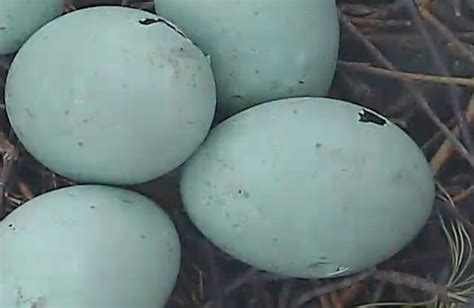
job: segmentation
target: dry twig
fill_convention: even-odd
[[[71,0],[65,0],[64,7],[64,12],[67,13],[77,10],[77,9],[74,4],[73,4]]]
[[[379,19],[371,18],[355,17],[351,17],[351,22],[352,22],[357,25],[363,27],[368,27],[375,28],[373,27],[382,28],[408,28],[412,26],[411,21],[407,20],[391,20]]]
[[[372,66],[368,63],[360,63],[350,62],[339,60],[338,64],[340,68],[345,69],[357,71],[365,73],[377,75],[391,78],[415,81],[420,82],[429,82],[452,85],[456,85],[470,87],[474,87],[474,79],[465,78],[457,77],[452,77],[432,75],[427,74],[415,73],[396,71],[380,68]]]
[[[438,172],[439,170],[449,158],[453,151],[453,144],[447,139],[441,146],[430,162],[430,167],[434,173]],[[466,116],[468,123],[472,123],[474,120],[474,94],[470,100],[466,113]],[[452,135],[457,136],[461,133],[458,125],[452,130]]]
[[[321,296],[332,292],[338,290],[346,288],[352,285],[357,282],[362,281],[366,279],[376,272],[375,268],[368,270],[348,277],[342,278],[338,281],[329,283],[321,286],[318,286],[314,289],[304,293],[299,296],[291,303],[290,308],[297,308],[301,307],[306,303],[312,300]]]
[[[371,276],[376,280],[388,282],[396,285],[400,285],[409,287],[426,293],[443,301],[448,301],[448,291],[445,286],[440,286],[430,281],[420,277],[409,274],[392,271],[386,271],[378,270]]]
[[[409,12],[424,40],[429,48],[429,51],[439,71],[439,73],[447,77],[450,75],[445,62],[440,55],[434,42],[424,25],[412,0],[408,0],[406,1]],[[452,84],[449,89],[450,98],[448,102],[452,107],[458,122],[460,133],[470,153],[474,153],[474,147],[466,121],[460,107],[459,100],[459,89]],[[451,40],[457,40],[455,36],[451,34],[449,38]],[[419,11],[426,10],[422,7],[419,7]],[[458,41],[464,48],[465,46]],[[440,28],[439,31],[443,31]],[[474,57],[474,56],[469,52]]]
[[[4,199],[6,192],[6,188],[9,183],[10,176],[14,165],[18,158],[19,154],[16,148],[9,141],[4,133],[0,131],[0,150],[3,156],[3,164],[2,169],[0,172],[0,219],[4,217],[6,213],[6,208],[4,203]]]
[[[419,6],[419,11],[421,16],[438,30],[441,35],[451,44],[458,50],[459,55],[463,56],[467,60],[474,66],[474,53],[463,43],[444,25],[423,6]]]
[[[456,203],[461,202],[467,199],[470,195],[474,193],[474,185],[472,185],[465,190],[459,193],[452,197],[453,201]]]
[[[447,126],[443,123],[432,109],[424,97],[413,85],[408,82],[402,82],[405,88],[412,93],[416,101],[433,122],[445,135],[453,144],[461,156],[474,168],[474,157],[468,152],[464,146],[451,132]],[[365,45],[368,50],[378,63],[391,70],[396,71],[396,69],[392,63],[386,59],[383,55],[365,36],[365,35],[356,28],[345,15],[339,12],[340,19],[346,28]]]

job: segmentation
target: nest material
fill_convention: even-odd
[[[147,195],[162,204],[173,218],[182,237],[183,258],[179,279],[167,307],[206,307],[211,308],[254,307],[272,308],[373,306],[382,304],[397,306],[409,303],[432,307],[474,307],[470,300],[473,294],[474,278],[470,263],[474,227],[471,222],[474,214],[474,143],[473,139],[474,103],[473,89],[474,85],[474,1],[468,0],[342,0],[338,2],[341,27],[341,44],[338,67],[330,96],[364,105],[385,115],[407,132],[423,150],[436,177],[438,192],[435,209],[426,227],[411,245],[376,268],[343,279],[311,281],[285,278],[261,272],[237,261],[212,246],[193,226],[182,211],[176,178],[172,173],[151,183],[130,187]],[[2,111],[0,122],[0,149],[4,159],[0,173],[0,216],[4,216],[29,199],[50,190],[75,184],[46,170],[23,150],[10,129],[6,115]],[[124,5],[153,11],[153,1],[127,0],[68,0],[65,7],[65,12],[92,5]],[[3,91],[6,72],[12,58],[0,56],[0,91]]]

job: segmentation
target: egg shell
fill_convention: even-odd
[[[168,172],[183,163],[205,138],[212,122],[216,103],[215,85],[209,61],[203,53],[173,25],[153,14],[141,10],[121,7],[105,6],[78,10],[56,19],[46,25],[32,36],[19,51],[12,64],[6,82],[6,104],[8,116],[15,132],[26,149],[45,166],[66,177],[80,182],[110,184],[134,184],[151,180]]]
[[[59,15],[63,12],[64,0],[58,0],[0,0],[0,55],[16,52],[27,39],[37,30],[42,26]]]
[[[180,261],[180,243],[175,227],[165,212],[149,199],[139,194],[123,189],[96,185],[86,185],[59,189],[39,196],[29,201],[13,212],[0,223],[0,295],[0,307],[24,308],[39,307],[58,308],[71,307],[126,307],[149,308],[163,307],[172,290],[177,277]]]
[[[252,106],[266,101],[283,98],[301,96],[325,96],[331,84],[336,67],[339,44],[339,24],[335,0],[282,0],[276,1],[260,0],[250,1],[228,0],[201,1],[189,0],[154,0],[157,13],[178,25],[203,51],[211,56],[211,62],[217,86],[218,110],[220,114],[227,116]]]
[[[432,175],[424,156],[412,139],[399,128],[377,113],[361,106],[338,100],[322,98],[294,98],[268,102],[252,108],[231,117],[212,130],[204,144],[185,165],[181,181],[181,192],[185,208],[192,221],[213,243],[234,257],[255,267],[282,275],[303,278],[327,278],[347,275],[371,267],[395,254],[412,240],[424,225],[430,213],[434,199],[434,185]]]

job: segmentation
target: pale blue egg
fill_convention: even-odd
[[[26,149],[45,166],[66,177],[80,182],[112,184],[134,184],[151,180],[168,172],[182,164],[197,148],[205,138],[213,120],[216,102],[215,84],[209,61],[199,48],[170,23],[149,12],[130,8],[105,6],[78,10],[56,19],[35,33],[23,46],[15,57],[7,77],[5,99],[8,116],[15,132]]]
[[[304,278],[325,278],[347,275],[373,266],[389,258],[408,244],[419,232],[427,220],[432,208],[435,193],[433,177],[425,157],[414,141],[399,128],[377,113],[361,106],[338,100],[322,98],[294,98],[268,102],[234,115],[212,130],[204,144],[185,165],[181,182],[181,193],[186,211],[195,224],[215,245],[236,258],[258,268],[283,275]]]

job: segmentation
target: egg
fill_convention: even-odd
[[[82,185],[55,190],[36,197],[15,210],[0,223],[0,274],[0,306],[21,308],[42,307],[54,308],[75,307],[131,307],[150,308],[163,307],[173,289],[178,273],[180,262],[180,243],[175,227],[165,212],[149,199],[137,193],[117,188],[98,185]]]
[[[27,39],[37,30],[46,23],[60,15],[63,12],[64,0],[0,0],[0,55],[16,52]]]
[[[184,166],[180,186],[183,203],[190,218],[206,237],[218,247],[235,258],[260,269],[286,276],[302,278],[328,278],[348,275],[371,267],[387,259],[403,248],[417,235],[428,219],[434,200],[434,181],[426,159],[415,142],[398,127],[376,112],[361,106],[336,99],[302,97],[271,101],[251,108],[231,117],[214,128],[203,145]]]
[[[78,10],[55,19],[36,32],[23,46],[14,59],[7,77],[5,95],[6,109],[14,131],[28,152],[47,167],[58,174],[82,183],[117,184],[135,184],[148,181],[167,173],[183,163],[202,142],[207,134],[214,116],[216,101],[216,89],[208,58],[171,23],[151,13],[137,9],[109,6],[104,6]]]
[[[282,0],[278,1],[258,0],[250,1],[228,0],[201,1],[189,0],[155,0],[155,6],[158,14],[176,24],[206,53],[210,55],[217,86],[218,111],[223,118],[265,101],[298,96],[325,96],[331,84],[335,70],[339,45],[339,24],[335,0]]]

